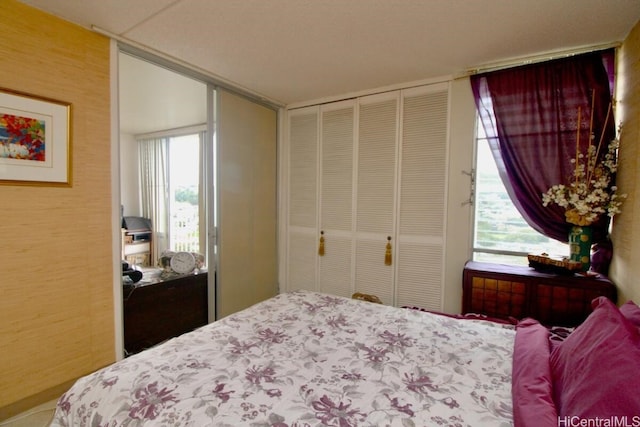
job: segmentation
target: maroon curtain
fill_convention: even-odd
[[[563,209],[555,204],[542,207],[542,194],[553,185],[568,182],[572,178],[573,167],[571,161],[576,155],[578,112],[580,108],[580,146],[582,152],[586,152],[589,131],[591,127],[597,143],[602,133],[612,96],[614,49],[471,76],[471,83],[478,111],[504,184],[513,202],[524,218],[533,228],[545,235],[566,243],[571,225],[566,222]],[[609,217],[605,215],[593,226],[594,243],[603,240],[607,234]],[[606,123],[603,146],[616,137],[612,111]],[[595,102],[592,115],[592,96]],[[603,156],[607,149],[601,149]]]

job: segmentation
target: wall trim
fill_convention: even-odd
[[[124,356],[124,344],[123,307],[121,249],[122,245],[120,208],[121,204],[120,181],[120,143],[119,120],[119,66],[118,61],[119,49],[115,41],[110,40],[110,89],[111,97],[110,115],[111,131],[111,189],[112,201],[111,205],[112,221],[113,286],[114,310],[114,342],[115,360],[121,360]]]
[[[46,402],[52,400],[57,399],[71,387],[78,379],[74,379],[34,394],[4,407],[0,407],[0,421],[8,419],[20,414]]]

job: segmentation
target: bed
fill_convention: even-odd
[[[463,319],[416,310],[392,307],[305,290],[282,294],[121,361],[80,379],[59,400],[51,426],[262,426],[285,427],[330,426],[557,426],[561,417],[603,417],[640,416],[640,374],[639,307],[631,302],[620,309],[604,297],[594,300],[594,313],[565,339],[559,342],[549,340],[549,330],[530,318],[515,325],[479,319]]]

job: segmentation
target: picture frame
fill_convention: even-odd
[[[7,89],[0,87],[0,185],[71,186],[72,169],[71,164],[71,103],[64,102]]]

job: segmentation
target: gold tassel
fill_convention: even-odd
[[[324,235],[323,237],[324,233],[322,230],[320,233],[321,234],[318,252],[319,257],[320,256],[324,256],[325,252]]]
[[[389,236],[388,235],[387,240],[385,255],[385,265],[392,265],[392,253],[391,251],[392,249],[390,241],[391,241],[391,237]]]

